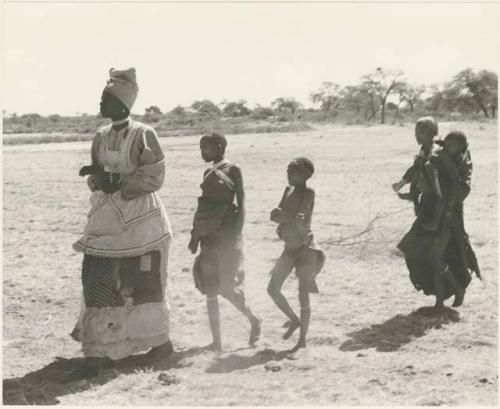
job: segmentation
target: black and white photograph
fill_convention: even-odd
[[[332,406],[498,406],[498,75],[500,52],[500,3],[496,1],[153,1],[5,0],[1,3],[2,209],[2,387],[4,405],[134,406]]]

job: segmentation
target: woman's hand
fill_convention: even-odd
[[[90,191],[94,192],[95,191],[101,190],[99,179],[95,176],[94,175],[90,175],[87,179],[87,184],[90,190]]]
[[[100,184],[101,190],[105,192],[106,193],[113,193],[120,189],[121,188],[121,184],[119,183],[111,183],[107,180],[105,179],[103,180],[102,180]]]

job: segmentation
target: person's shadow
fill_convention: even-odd
[[[247,369],[253,366],[259,365],[263,365],[271,361],[280,361],[286,358],[293,359],[294,350],[287,350],[277,351],[273,349],[268,348],[258,351],[250,356],[235,354],[217,358],[215,363],[205,370],[208,373],[225,373]]]
[[[145,354],[134,355],[115,362],[113,366],[106,368],[96,377],[68,383],[64,383],[64,377],[71,371],[77,368],[84,362],[84,358],[74,358],[70,359],[56,358],[53,362],[38,370],[29,373],[19,378],[3,379],[3,405],[26,405],[30,404],[55,405],[59,403],[58,397],[87,390],[93,385],[104,385],[123,373],[128,374],[142,368],[151,368],[156,371],[165,371],[169,369],[178,368],[189,366],[183,359],[208,351],[205,347],[195,347],[175,352],[170,356],[162,359],[152,358]]]
[[[392,352],[397,350],[402,346],[409,343],[415,338],[419,338],[426,334],[429,329],[440,329],[444,325],[460,320],[459,313],[455,310],[445,306],[441,312],[437,313],[432,307],[423,307],[407,315],[398,314],[382,324],[376,324],[348,334],[351,339],[344,342],[339,349],[342,351],[356,351],[364,349],[374,348],[378,351],[385,352]]]

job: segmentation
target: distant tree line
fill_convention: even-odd
[[[393,113],[393,119],[397,119],[402,109],[413,113],[416,110],[435,113],[480,114],[487,118],[496,118],[498,87],[498,81],[496,72],[485,70],[474,71],[470,68],[461,71],[449,81],[441,84],[434,84],[427,86],[423,84],[415,84],[408,81],[403,71],[378,67],[373,71],[362,76],[357,84],[343,86],[333,82],[323,82],[317,90],[311,92],[310,99],[315,108],[307,111],[319,111],[333,116],[347,112],[364,120],[386,122],[388,110]],[[196,113],[214,117],[239,117],[250,116],[257,119],[263,119],[279,114],[289,114],[294,115],[304,107],[292,97],[279,97],[273,101],[269,107],[257,106],[251,109],[245,100],[231,101],[224,101],[218,104],[206,99],[194,101],[189,107],[177,106],[168,114],[180,116]],[[153,118],[163,114],[157,106],[152,106],[146,109],[145,116]]]
[[[427,85],[410,83],[403,71],[379,67],[362,76],[356,84],[342,85],[332,82],[324,82],[309,95],[314,107],[306,109],[293,97],[278,97],[268,106],[260,106],[250,107],[246,100],[214,102],[207,99],[196,100],[189,106],[177,106],[165,114],[157,105],[147,106],[143,116],[134,115],[147,122],[172,128],[179,126],[196,127],[200,122],[221,121],[230,119],[234,121],[257,120],[291,121],[298,120],[313,121],[334,121],[339,118],[349,119],[349,123],[375,122],[386,123],[389,118],[394,122],[404,117],[410,117],[421,114],[448,115],[452,118],[473,117],[495,118],[497,114],[498,84],[497,73],[485,70],[464,69],[444,83]],[[68,120],[56,114],[45,117],[35,113],[20,115],[14,113],[4,120],[4,132],[41,132],[51,130],[67,131]],[[99,115],[93,116],[83,114],[77,117],[71,117],[72,132],[93,132],[95,126],[105,122]]]

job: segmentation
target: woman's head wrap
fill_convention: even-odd
[[[124,70],[116,70],[112,67],[109,71],[110,78],[107,83],[103,91],[112,94],[117,98],[131,111],[132,107],[136,100],[138,92],[138,86],[136,80],[135,68],[131,68]]]
[[[221,147],[224,151],[227,145],[227,140],[225,136],[219,133],[215,132],[212,133],[207,135],[202,136],[201,141],[206,141],[212,144],[221,146]]]
[[[416,126],[419,125],[430,131],[429,132],[434,136],[438,134],[438,125],[434,118],[429,116],[425,117],[422,117],[417,120],[416,125]]]
[[[315,171],[313,162],[309,159],[305,157],[298,157],[296,158],[290,162],[289,166],[294,166],[298,168],[306,174],[308,178],[312,176],[314,172]]]

